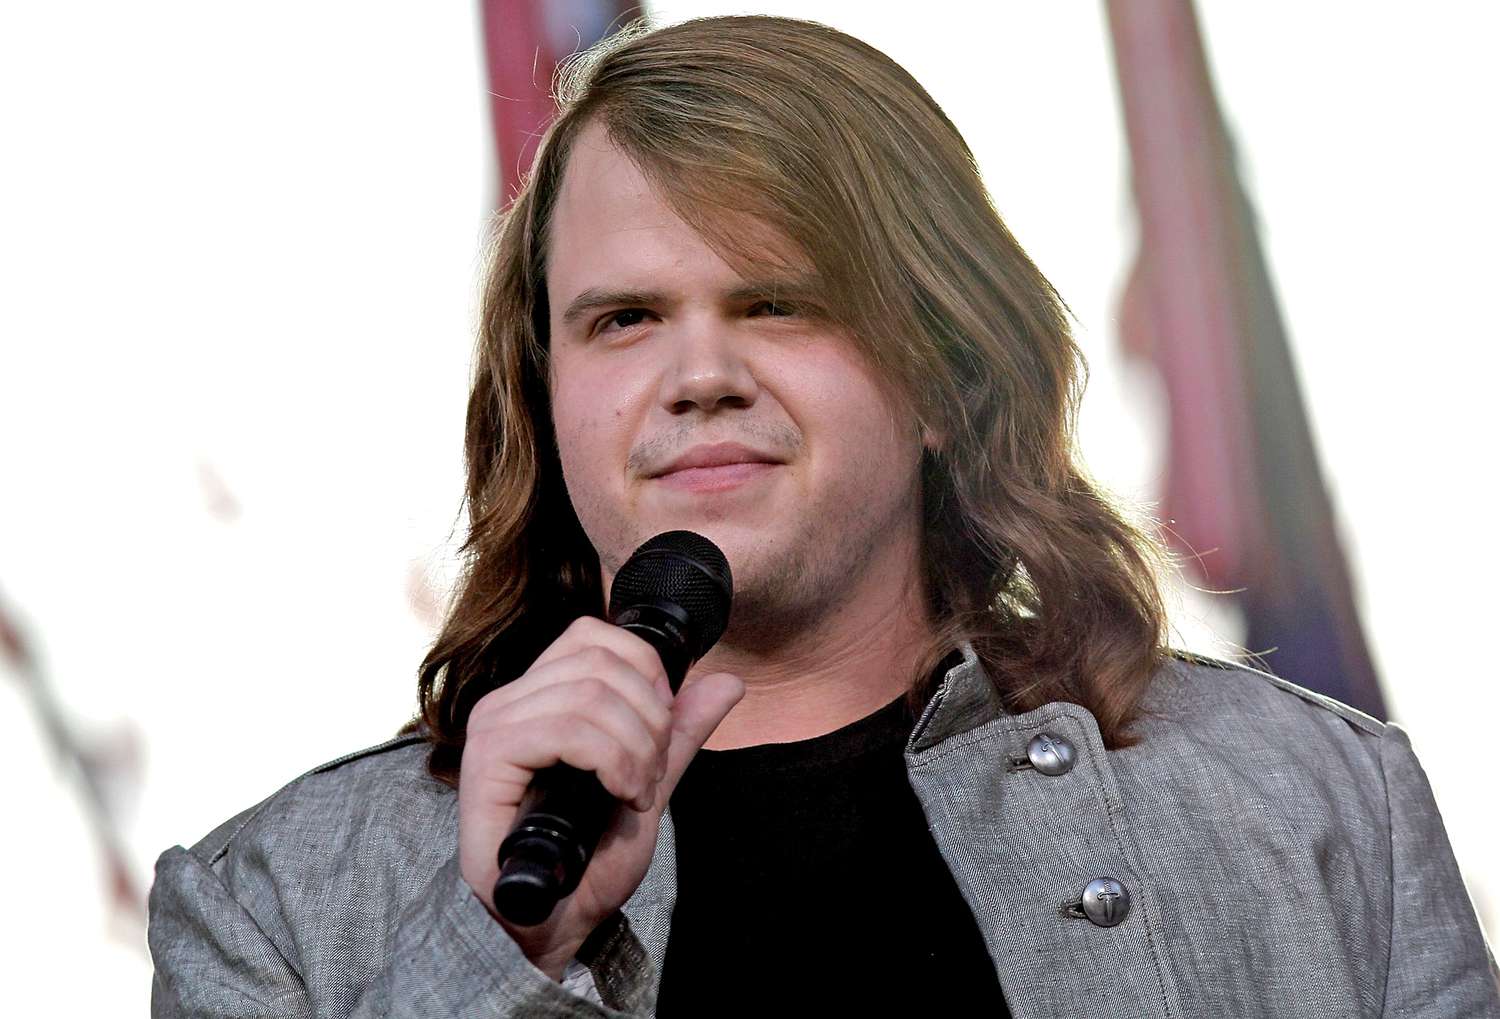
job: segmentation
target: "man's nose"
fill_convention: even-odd
[[[661,403],[670,413],[679,414],[696,409],[710,413],[729,407],[749,407],[758,396],[758,385],[750,366],[741,355],[733,329],[723,324],[700,323],[684,328],[673,340],[671,358],[662,378]]]

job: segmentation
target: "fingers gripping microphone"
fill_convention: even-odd
[[[680,530],[661,533],[641,545],[620,569],[611,586],[608,620],[641,637],[658,652],[675,695],[688,669],[716,643],[728,624],[733,582],[727,560],[715,543],[693,532]],[[518,811],[519,820],[498,848],[500,871],[493,895],[498,914],[517,926],[534,926],[546,920],[559,900],[575,890],[618,803],[592,774],[562,763],[537,772]]]

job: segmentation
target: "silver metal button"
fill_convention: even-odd
[[[1089,882],[1082,895],[1082,908],[1086,917],[1097,926],[1112,927],[1123,921],[1129,913],[1131,900],[1128,890],[1114,878],[1102,877]]]
[[[1041,733],[1032,737],[1027,746],[1027,754],[1032,767],[1040,773],[1050,776],[1057,776],[1065,774],[1074,766],[1076,754],[1073,745],[1064,738],[1048,733]]]

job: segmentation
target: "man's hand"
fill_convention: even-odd
[[[621,801],[577,889],[561,901],[546,922],[534,927],[517,927],[496,917],[534,965],[556,979],[592,930],[628,899],[644,877],[654,850],[660,817],[687,764],[745,692],[742,680],[723,672],[686,682],[675,700],[657,653],[645,641],[621,628],[590,616],[577,619],[521,676],[478,700],[468,721],[459,782],[459,856],[463,878],[494,916],[493,887],[498,876],[497,849],[516,819],[518,807],[535,771],[560,762],[595,773],[605,789]]]

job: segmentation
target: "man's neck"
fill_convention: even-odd
[[[780,647],[771,656],[724,640],[689,672],[689,677],[729,671],[746,683],[746,694],[705,744],[706,749],[717,750],[806,739],[831,732],[878,710],[909,690],[932,635],[919,584],[910,576],[902,583],[873,585],[884,597],[879,600],[852,598],[797,640]]]

